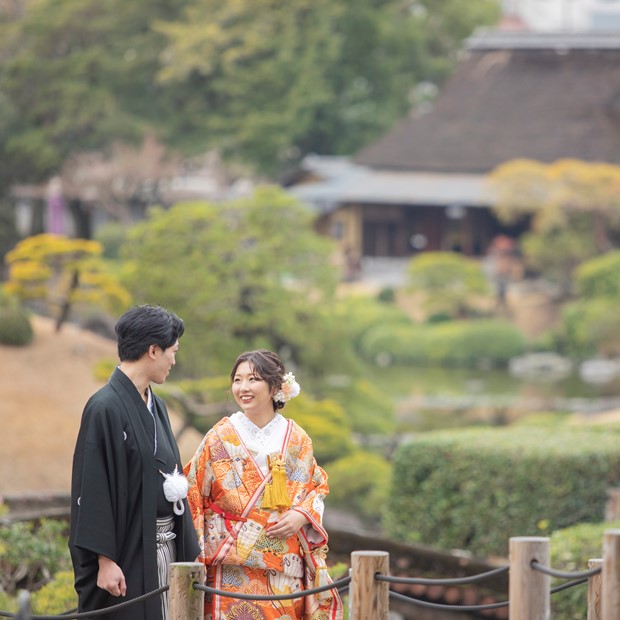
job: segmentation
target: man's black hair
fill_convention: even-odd
[[[164,350],[174,345],[184,332],[184,323],[177,315],[158,306],[142,305],[133,307],[120,317],[115,327],[117,338],[118,353],[120,361],[137,361],[146,353],[151,345],[155,345]]]

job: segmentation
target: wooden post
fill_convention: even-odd
[[[170,597],[169,620],[204,620],[204,591],[194,589],[192,584],[197,583],[203,585],[205,581],[205,567],[203,563],[187,562],[180,562],[170,564]]]
[[[30,602],[30,595],[28,591],[24,590],[20,590],[18,597],[19,611],[16,617],[17,620],[31,620],[32,616]]]
[[[550,549],[549,538],[537,537],[510,537],[509,552],[510,569],[509,576],[509,620],[550,620],[550,577],[532,567],[531,563],[535,560],[542,565],[549,566],[550,558]]]
[[[602,576],[600,573],[588,579],[588,601],[587,620],[601,620],[601,603],[602,581]],[[589,559],[588,564],[588,569],[590,570],[602,567],[603,563],[603,559]]]
[[[607,490],[607,499],[605,509],[605,521],[614,521],[620,519],[620,488],[613,487]]]
[[[620,530],[615,529],[605,531],[603,541],[603,556],[601,620],[617,620],[620,616]]]
[[[389,575],[389,554],[384,551],[354,551],[351,555],[351,572],[352,580],[350,585],[349,614],[350,620],[387,620],[389,612],[389,583],[375,580],[375,574],[380,573],[384,575]]]

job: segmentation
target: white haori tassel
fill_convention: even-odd
[[[184,513],[185,507],[183,501],[187,496],[189,487],[188,481],[184,475],[178,471],[178,466],[175,466],[175,471],[171,474],[167,474],[159,470],[165,479],[163,485],[164,494],[167,500],[173,504],[173,510],[175,514],[180,515]]]

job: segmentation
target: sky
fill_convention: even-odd
[[[539,31],[552,31],[563,30],[576,31],[599,30],[620,30],[620,0],[502,0],[503,10],[507,14],[519,16],[529,29]]]

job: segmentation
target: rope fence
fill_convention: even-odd
[[[389,553],[384,551],[354,551],[351,555],[350,574],[327,585],[294,593],[275,595],[244,594],[205,586],[205,568],[203,564],[190,562],[170,564],[170,584],[112,607],[83,613],[66,612],[60,615],[31,615],[28,593],[20,593],[18,614],[0,611],[0,617],[22,620],[58,620],[92,618],[104,616],[170,590],[170,620],[203,620],[205,594],[248,600],[289,600],[323,592],[333,589],[342,592],[349,589],[349,620],[388,620],[390,598],[413,605],[449,612],[483,612],[495,609],[508,608],[510,620],[547,620],[550,616],[550,595],[588,582],[587,620],[618,620],[620,616],[620,528],[605,531],[603,541],[603,559],[590,559],[588,570],[579,572],[560,571],[550,567],[550,538],[536,537],[514,537],[509,540],[509,564],[480,574],[461,578],[435,579],[399,577],[389,575]],[[475,605],[448,605],[415,598],[390,590],[390,584],[438,586],[456,586],[477,583],[504,573],[509,574],[509,601]],[[558,579],[568,579],[567,583],[551,588],[551,577]]]

